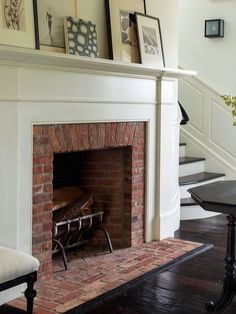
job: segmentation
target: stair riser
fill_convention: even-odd
[[[188,189],[203,185],[219,181],[223,181],[224,179],[224,177],[219,177],[221,178],[212,179],[214,180],[209,180],[202,182],[194,184],[180,186],[180,198],[186,198],[190,197],[189,191],[188,193],[187,191]]]
[[[205,163],[204,161],[200,161],[198,162],[191,163],[180,165],[179,168],[179,176],[185,176],[201,172],[204,172],[204,167]]]
[[[191,206],[181,206],[180,211],[180,220],[186,220],[199,219],[206,218],[218,215],[220,214],[218,213],[206,211],[203,209],[198,205],[193,205]]]
[[[184,145],[183,145],[179,147],[179,157],[185,157],[185,150],[186,146]]]

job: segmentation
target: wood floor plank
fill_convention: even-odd
[[[222,281],[224,273],[224,262],[226,234],[226,220],[224,215],[220,215],[215,217],[191,221],[182,221],[180,230],[176,233],[176,237],[193,241],[200,241],[206,243],[213,243],[214,247],[210,250],[170,269],[160,274],[154,275],[135,288],[130,289],[118,296],[108,298],[98,305],[82,313],[91,314],[106,314],[110,313],[115,314],[152,314],[156,313],[161,314],[196,314],[205,313],[204,306],[207,301],[217,299],[222,288]],[[236,313],[236,296],[231,305],[224,312],[224,314],[231,314]]]
[[[206,243],[214,243],[214,248],[199,255],[181,264],[171,267],[170,269],[159,274],[155,274],[134,287],[129,289],[114,297],[111,296],[103,299],[103,301],[93,305],[86,309],[77,313],[82,314],[164,314],[205,314],[204,306],[207,301],[217,299],[222,288],[222,282],[224,271],[224,263],[226,236],[226,220],[224,214],[219,216],[203,219],[188,221],[182,221],[180,229],[176,234],[176,237],[188,240]],[[224,312],[224,314],[236,314],[236,296],[232,303]],[[0,313],[13,314],[19,314],[23,312],[0,312]]]

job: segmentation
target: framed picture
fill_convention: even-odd
[[[35,48],[35,39],[34,20],[34,16],[33,5],[32,1],[24,0],[0,0],[0,44],[22,47],[29,48]]]
[[[110,58],[115,60],[124,61],[134,62],[139,63],[140,61],[139,54],[137,37],[136,33],[135,12],[145,14],[145,0],[105,0],[106,8],[107,23],[109,52]]]
[[[90,21],[86,21],[82,19],[69,16],[70,17],[64,17],[65,45],[66,43],[66,53],[70,54],[91,57],[99,57],[97,41],[96,25]]]
[[[76,0],[34,0],[35,22],[36,44],[36,48],[50,51],[59,52],[65,52],[65,43],[64,26],[63,17],[67,16],[71,16],[75,17],[77,15],[77,11]]]
[[[141,63],[155,67],[164,67],[165,65],[164,55],[163,48],[161,31],[159,19],[154,17],[136,13],[135,15],[136,17],[137,28],[139,47]]]

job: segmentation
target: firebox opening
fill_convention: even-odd
[[[69,191],[71,197],[77,199],[84,193],[89,196],[86,201],[91,202],[91,197],[93,198],[97,208],[104,212],[103,219],[104,223],[104,227],[108,230],[114,247],[124,247],[131,246],[131,178],[132,174],[131,159],[131,147],[123,147],[109,149],[67,153],[58,153],[54,154],[53,169],[53,179],[54,199],[60,190],[60,198],[63,198],[63,191]],[[94,244],[103,246],[107,244],[103,236],[98,233],[93,240]],[[65,199],[69,196],[65,194]],[[78,198],[76,194],[78,190]]]

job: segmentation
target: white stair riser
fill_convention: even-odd
[[[188,189],[203,185],[219,181],[223,181],[224,179],[224,177],[220,177],[215,179],[202,182],[201,182],[194,184],[180,186],[180,198],[189,198],[190,196],[189,192],[187,192]]]
[[[196,162],[180,165],[179,168],[179,176],[185,176],[201,172],[204,172],[205,164],[205,162],[203,161],[198,161],[200,162]]]
[[[182,146],[180,146],[179,149],[179,157],[185,157],[185,150],[186,146],[184,145]]]
[[[206,218],[218,215],[221,213],[210,212],[203,209],[198,205],[193,205],[191,206],[181,206],[180,211],[180,220],[186,220],[199,219]]]

